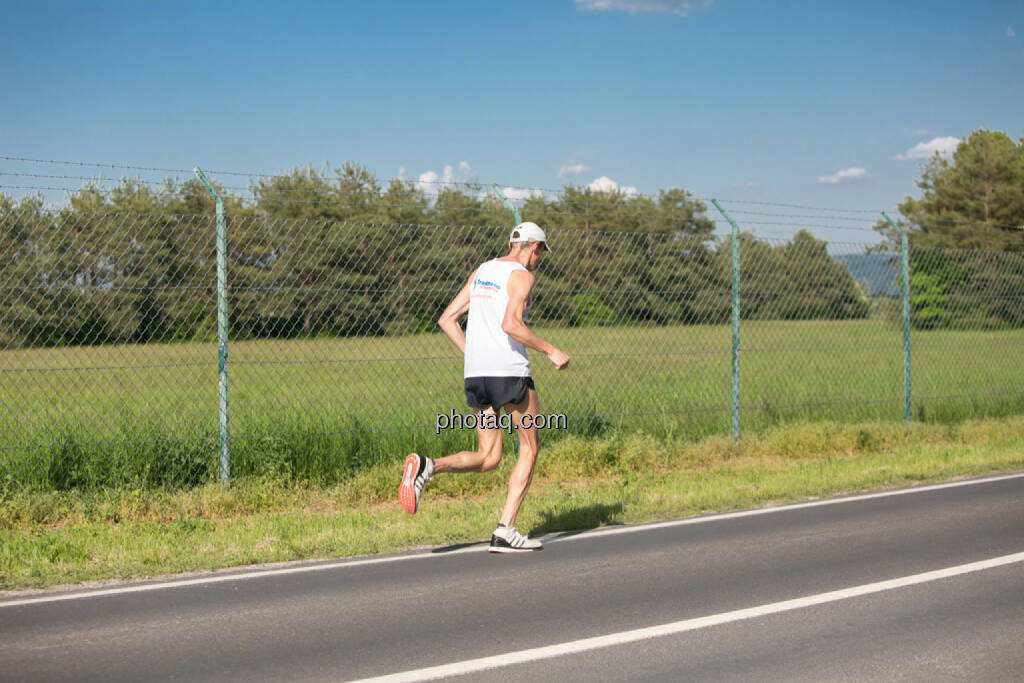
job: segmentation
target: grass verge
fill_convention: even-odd
[[[8,590],[78,582],[133,578],[267,562],[360,555],[414,547],[480,541],[489,533],[501,507],[512,457],[506,457],[498,473],[437,477],[428,488],[417,516],[405,515],[393,500],[401,463],[375,465],[334,486],[315,486],[270,475],[237,480],[227,491],[213,485],[184,490],[119,490],[17,494],[0,501],[0,588]],[[859,490],[876,489],[1024,468],[1024,416],[946,424],[867,422],[855,424],[816,422],[771,428],[735,443],[723,436],[688,442],[639,433],[587,439],[567,437],[542,453],[533,485],[516,526],[534,534],[745,508]]]

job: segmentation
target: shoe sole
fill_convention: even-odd
[[[410,514],[415,514],[417,510],[417,501],[413,484],[419,468],[419,459],[417,455],[410,453],[405,459],[403,467],[403,478],[398,490],[398,496],[400,504],[404,511]]]
[[[543,550],[543,546],[535,548],[514,548],[492,547],[488,549],[488,553],[503,554],[513,554],[520,553],[537,552]]]

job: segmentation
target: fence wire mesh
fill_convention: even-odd
[[[216,249],[213,216],[11,210],[0,211],[0,398],[0,483],[4,490],[116,486],[185,486],[216,480],[218,455]],[[504,254],[508,228],[364,223],[229,215],[227,219],[231,468],[233,476],[273,473],[332,482],[369,463],[398,460],[411,449],[437,456],[474,445],[473,430],[437,431],[437,414],[467,414],[462,391],[462,358],[438,330],[435,320],[478,263]],[[557,373],[542,355],[530,355],[543,413],[566,414],[566,430],[550,430],[544,439],[601,433],[625,426],[681,436],[729,432],[731,360],[731,238],[681,232],[615,232],[562,228],[551,235],[553,250],[539,266],[529,321],[533,329],[572,355],[571,368]],[[900,253],[876,245],[827,243],[803,232],[786,241],[740,236],[740,408],[744,430],[791,418],[900,419],[904,404]],[[954,418],[1024,411],[1024,261],[1022,253],[911,249],[914,416]]]
[[[910,246],[910,300],[914,356],[912,367],[914,408],[917,418],[954,418],[968,405],[976,412],[1009,411],[1019,412],[1024,392],[1024,365],[1021,361],[1024,342],[1024,252],[948,249]]]
[[[902,354],[902,332],[899,319],[882,314],[896,303],[899,254],[867,252],[864,245],[820,242],[803,232],[790,241],[760,240],[745,235],[741,249],[741,305],[742,309],[741,396],[743,413],[762,413],[755,421],[768,421],[785,416],[823,416],[844,418],[886,416],[897,417],[903,401]]]

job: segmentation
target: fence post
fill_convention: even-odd
[[[910,325],[909,278],[909,257],[908,240],[905,231],[901,228],[883,211],[882,215],[885,219],[900,235],[901,252],[902,308],[903,343],[904,402],[904,420],[909,424],[911,417],[911,385],[910,362]]]
[[[522,221],[518,209],[513,206],[500,189],[496,183],[491,185],[507,209],[511,211],[515,221],[514,225],[519,225]]]
[[[228,308],[226,288],[227,265],[226,229],[223,202],[200,169],[195,167],[194,172],[215,200],[216,212],[216,254],[218,365],[218,410],[220,467],[219,472],[220,483],[224,486],[228,486],[230,475],[229,414],[227,365],[228,359]]]
[[[732,297],[731,301],[732,347],[731,424],[732,439],[738,440],[740,436],[739,417],[739,384],[740,380],[739,367],[740,333],[740,304],[739,300],[740,278],[739,245],[739,227],[724,210],[716,199],[711,199],[712,203],[729,223],[732,229],[731,238],[731,279]]]

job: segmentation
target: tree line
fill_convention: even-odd
[[[394,180],[382,188],[367,169],[347,163],[331,178],[307,168],[257,182],[250,202],[218,186],[227,209],[230,320],[232,338],[405,334],[433,330],[436,317],[478,262],[504,253],[511,213],[495,195],[445,187],[432,199],[413,184]],[[87,185],[60,211],[46,211],[39,200],[0,198],[0,285],[9,293],[0,304],[0,341],[5,348],[63,345],[212,339],[216,329],[214,205],[204,187],[192,179],[157,190],[127,179],[111,192]],[[557,251],[541,270],[531,317],[536,323],[556,326],[705,324],[726,322],[730,315],[731,277],[728,240],[714,238],[704,203],[683,189],[662,190],[656,198],[567,186],[557,198],[536,194],[521,206],[522,215],[545,226]],[[789,242],[772,245],[746,233],[741,237],[747,273],[743,280],[745,318],[853,318],[868,315],[868,300],[844,267],[829,256],[824,243],[803,232]]]
[[[348,162],[331,173],[306,167],[253,182],[245,196],[214,182],[228,213],[230,319],[233,338],[407,334],[434,329],[433,321],[476,263],[503,252],[511,215],[497,194],[472,186],[442,186],[429,195],[412,182],[394,179],[383,185],[366,167]],[[0,198],[0,348],[212,339],[216,330],[214,202],[199,180],[165,181],[161,187],[126,178],[110,191],[88,182],[61,210],[45,210],[40,197]],[[573,326],[633,324],[718,324],[729,320],[731,292],[730,240],[715,237],[705,203],[683,188],[662,189],[653,197],[567,186],[555,196],[536,192],[522,203],[520,213],[548,230],[557,253],[541,269],[531,318],[539,324]],[[1024,146],[999,133],[975,131],[949,160],[935,156],[922,170],[920,199],[907,198],[900,207],[911,242],[912,321],[919,327],[1023,325],[1024,270],[1018,253],[1024,246],[1024,211]],[[826,243],[802,231],[785,243],[772,243],[745,232],[741,237],[742,312],[745,319],[866,318],[871,305],[862,286],[827,252]],[[877,226],[893,243],[897,236],[885,223]]]

